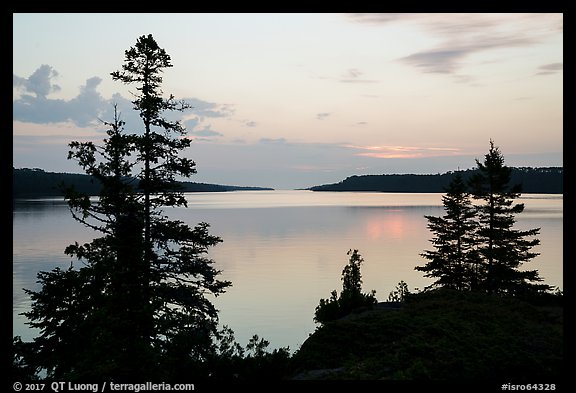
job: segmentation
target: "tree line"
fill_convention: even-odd
[[[457,174],[467,181],[478,172],[478,167],[455,172],[451,171],[440,174],[392,174],[351,176],[340,182],[336,183],[316,186],[308,188],[313,191],[361,191],[384,192],[403,192],[442,193]],[[515,184],[522,184],[522,193],[540,193],[563,194],[563,167],[511,167],[510,180]]]
[[[99,195],[102,189],[101,183],[95,177],[85,174],[47,172],[39,168],[13,168],[13,198],[27,198],[57,196],[64,196],[65,194],[63,187],[74,186],[75,189],[86,194],[95,196]],[[271,190],[273,188],[244,186],[237,186],[212,184],[184,181],[179,181],[182,192],[218,192],[237,191],[260,190]],[[138,183],[138,178],[133,180]]]

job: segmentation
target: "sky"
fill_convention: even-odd
[[[112,80],[110,73],[121,69],[125,51],[134,46],[139,36],[151,34],[171,58],[172,67],[163,71],[162,92],[188,102],[193,108],[178,115],[193,142],[183,155],[196,161],[197,172],[189,181],[219,184],[293,189],[338,182],[351,175],[409,173],[429,174],[471,168],[489,152],[490,140],[499,148],[508,166],[563,166],[563,14],[513,13],[411,13],[351,14],[329,13],[144,13],[14,13],[13,18],[13,167],[38,168],[53,172],[84,173],[74,160],[67,160],[68,143],[79,140],[101,143],[105,135],[104,121],[113,121],[113,105],[117,105],[128,130],[142,130],[142,123],[131,103],[134,88]]]

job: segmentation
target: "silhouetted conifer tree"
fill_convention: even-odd
[[[549,285],[532,283],[542,281],[537,270],[520,270],[521,265],[539,255],[531,249],[540,243],[539,239],[535,238],[539,233],[540,228],[525,230],[514,229],[515,216],[524,211],[524,203],[514,204],[514,200],[520,196],[521,185],[510,185],[511,169],[504,164],[504,158],[498,147],[494,146],[494,142],[490,139],[490,148],[483,161],[476,160],[478,172],[471,177],[469,181],[473,198],[482,202],[477,208],[478,212],[479,228],[476,235],[485,271],[481,287],[488,292],[517,294],[550,289]]]
[[[157,44],[152,35],[138,37],[136,46],[127,50],[123,71],[111,73],[114,79],[137,84],[134,108],[139,111],[144,124],[144,132],[137,134],[124,134],[122,121],[116,115],[102,147],[90,142],[71,142],[69,157],[75,159],[84,170],[102,183],[100,198],[92,199],[69,188],[66,195],[73,216],[83,224],[103,234],[89,243],[69,245],[64,252],[81,260],[81,266],[38,273],[41,288],[38,292],[28,290],[33,302],[31,311],[26,313],[31,325],[41,329],[39,337],[24,347],[27,353],[32,353],[24,363],[28,369],[43,369],[49,378],[68,379],[96,379],[138,381],[186,376],[200,378],[204,368],[198,365],[217,351],[213,340],[217,335],[218,312],[206,296],[222,294],[231,283],[216,279],[220,273],[206,255],[209,248],[221,242],[221,238],[208,234],[209,224],[199,223],[194,229],[179,220],[172,220],[161,211],[163,207],[186,206],[186,200],[178,188],[176,176],[188,177],[195,172],[195,163],[178,155],[191,144],[180,123],[167,121],[163,116],[164,111],[187,109],[186,103],[162,98],[160,89],[162,69],[171,67],[170,58]]]
[[[482,273],[479,255],[476,244],[477,223],[475,219],[476,211],[471,202],[470,196],[466,189],[466,185],[460,173],[456,173],[442,197],[443,205],[446,213],[443,217],[425,216],[428,221],[428,227],[435,236],[430,241],[436,250],[427,250],[420,255],[429,261],[423,266],[418,266],[414,269],[425,273],[425,277],[435,278],[437,280],[429,287],[438,286],[462,290],[476,289]]]

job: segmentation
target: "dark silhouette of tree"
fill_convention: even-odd
[[[514,229],[515,216],[524,211],[524,203],[514,204],[514,200],[520,196],[521,184],[510,185],[511,169],[504,164],[504,157],[491,139],[490,148],[482,163],[477,159],[478,172],[473,175],[469,181],[473,198],[482,202],[477,207],[477,214],[479,225],[476,235],[479,246],[478,250],[481,256],[485,274],[480,288],[489,292],[517,294],[538,290],[547,290],[552,289],[548,285],[531,283],[542,281],[537,270],[519,270],[522,264],[531,260],[539,254],[530,250],[541,242],[535,236],[539,234],[540,227],[523,231]]]
[[[390,292],[387,300],[388,302],[399,303],[406,301],[406,299],[412,295],[412,294],[409,289],[407,284],[405,281],[401,280],[397,285],[394,290]]]
[[[476,239],[477,223],[475,219],[476,211],[472,203],[465,183],[460,173],[456,173],[454,177],[446,189],[446,193],[442,197],[444,209],[446,213],[443,217],[425,216],[428,221],[428,227],[435,236],[430,241],[436,250],[427,250],[420,255],[429,261],[423,266],[418,266],[414,269],[425,273],[425,277],[436,278],[435,282],[428,287],[445,287],[460,290],[468,290],[477,288],[481,275],[479,254],[476,245]]]
[[[134,135],[134,146],[139,161],[143,167],[141,172],[136,176],[142,197],[143,219],[144,271],[148,285],[149,297],[157,302],[154,307],[156,323],[160,325],[161,335],[157,335],[155,346],[160,346],[165,353],[172,354],[176,365],[182,366],[182,359],[191,356],[198,362],[206,358],[206,351],[212,350],[211,339],[217,328],[217,312],[205,296],[205,291],[218,296],[231,283],[214,280],[220,272],[211,267],[212,261],[203,256],[208,248],[222,240],[208,234],[208,224],[201,223],[192,229],[182,222],[168,220],[158,209],[164,206],[187,206],[176,176],[188,177],[197,172],[193,160],[180,157],[178,153],[190,146],[191,140],[185,137],[185,130],[178,121],[169,121],[162,115],[167,111],[183,111],[191,107],[184,102],[175,100],[171,94],[167,100],[161,97],[162,70],[172,67],[170,56],[157,44],[152,35],[139,37],[135,46],[125,52],[125,60],[121,71],[111,72],[112,78],[129,85],[136,84],[134,109],[138,111],[144,124],[144,135]]]
[[[362,293],[362,282],[360,269],[363,259],[357,250],[349,250],[347,254],[350,255],[349,261],[342,271],[342,276],[343,288],[338,297],[337,290],[332,290],[330,299],[321,299],[319,305],[316,307],[314,321],[318,323],[325,323],[332,320],[338,319],[355,311],[368,309],[374,306],[377,302],[374,289],[369,293]]]
[[[179,138],[185,135],[185,130],[178,121],[172,122],[163,117],[164,111],[183,111],[191,107],[183,101],[176,101],[172,95],[167,99],[162,98],[161,86],[163,69],[172,67],[170,56],[157,44],[152,35],[139,37],[135,46],[125,51],[125,60],[121,71],[111,72],[112,80],[118,80],[126,84],[136,84],[137,93],[135,94],[134,109],[139,111],[144,124],[144,134],[136,137],[135,144],[140,161],[144,166],[143,171],[138,175],[140,188],[143,192],[145,260],[152,263],[152,230],[154,218],[154,208],[161,206],[185,206],[186,202],[182,194],[175,191],[179,186],[175,179],[177,175],[188,177],[196,172],[195,163],[189,159],[179,157],[178,152],[190,146],[191,140],[187,138]],[[176,133],[176,138],[170,135]]]
[[[82,245],[76,243],[67,247],[65,252],[82,262],[81,268],[55,269],[51,272],[40,272],[38,276],[41,288],[38,292],[27,290],[32,299],[32,310],[26,313],[31,325],[42,330],[38,338],[24,346],[26,353],[33,353],[24,363],[28,369],[43,369],[49,378],[125,380],[130,381],[174,378],[184,375],[201,378],[194,370],[205,371],[204,360],[214,356],[217,346],[214,340],[219,338],[217,311],[206,295],[220,295],[232,283],[216,279],[220,272],[206,255],[209,248],[221,242],[221,238],[208,234],[208,223],[200,223],[193,228],[163,214],[162,207],[187,206],[175,176],[190,177],[195,171],[195,162],[179,157],[179,153],[190,145],[183,127],[162,117],[163,111],[188,109],[186,103],[161,98],[162,69],[171,66],[169,57],[149,35],[139,37],[135,46],[127,51],[123,72],[111,73],[114,79],[138,84],[134,108],[139,111],[145,127],[143,134],[126,134],[117,113],[102,147],[90,142],[72,142],[68,158],[77,160],[82,169],[101,183],[100,198],[94,199],[71,188],[66,190],[66,197],[74,219],[104,235]]]
[[[430,261],[423,266],[416,266],[416,270],[426,272],[425,276],[438,279],[429,287],[444,287],[460,290],[479,290],[491,293],[505,293],[515,295],[530,295],[546,292],[553,288],[547,285],[534,283],[542,281],[537,270],[520,270],[521,265],[539,255],[531,250],[541,242],[536,237],[540,229],[519,230],[514,228],[515,216],[524,211],[524,204],[514,204],[514,200],[520,196],[521,184],[510,185],[513,169],[504,165],[504,158],[498,148],[490,139],[490,149],[483,162],[476,160],[477,168],[466,180],[457,172],[447,188],[442,200],[447,215],[441,217],[425,216],[428,220],[428,228],[436,235],[431,241],[435,248],[419,255]],[[471,198],[482,202],[472,205]]]

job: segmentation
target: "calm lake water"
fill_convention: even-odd
[[[252,335],[257,334],[270,342],[270,348],[289,347],[293,353],[317,326],[313,321],[314,311],[321,298],[328,298],[332,290],[342,290],[341,273],[349,258],[346,253],[350,249],[358,249],[364,260],[361,271],[364,291],[376,290],[378,301],[385,301],[400,280],[404,280],[411,290],[424,287],[433,283],[413,267],[427,263],[419,254],[425,250],[431,250],[432,233],[428,230],[425,215],[444,216],[441,194],[359,193],[343,193],[296,191],[244,191],[221,193],[186,193],[189,207],[169,209],[165,213],[192,226],[201,221],[210,223],[210,233],[221,237],[224,241],[211,249],[209,255],[222,272],[220,278],[231,281],[233,285],[224,295],[211,299],[220,311],[220,323],[232,328],[239,343],[245,346]],[[58,199],[16,200],[13,212],[13,334],[30,341],[37,332],[28,327],[20,313],[29,309],[31,303],[22,288],[37,290],[36,273],[58,267],[67,268],[73,259],[63,254],[65,247],[75,242],[83,243],[94,239],[95,233],[73,220],[65,201]],[[537,269],[545,283],[563,288],[563,195],[526,194],[516,202],[525,203],[525,211],[517,216],[516,229],[540,228],[540,245],[533,249],[541,254],[523,267],[527,269]]]

